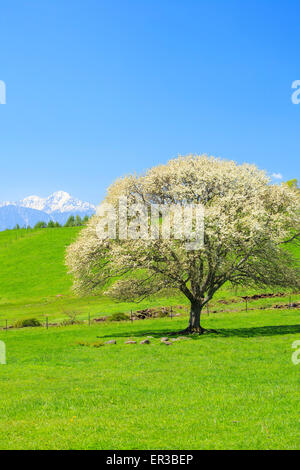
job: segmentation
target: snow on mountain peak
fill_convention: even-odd
[[[65,213],[66,212],[85,212],[89,211],[94,212],[95,210],[95,206],[87,202],[83,202],[78,199],[70,197],[72,196],[64,191],[57,191],[52,194],[46,198],[42,198],[35,195],[29,196],[20,201],[16,202],[5,202],[0,205],[1,206],[13,205],[42,211],[48,214],[55,212]]]
[[[56,191],[51,196],[50,195],[48,199],[57,200],[55,201],[64,200],[68,200],[72,199],[71,195],[68,193],[64,191]]]
[[[39,197],[34,195],[27,197],[17,203],[14,204],[16,205],[20,205],[21,207],[25,207],[39,210],[43,210],[44,204],[45,199]]]
[[[44,198],[34,195],[27,197],[20,201],[16,202],[0,202],[0,230],[11,229],[17,224],[21,227],[25,226],[33,226],[39,221],[43,221],[47,223],[51,220],[57,221],[61,224],[65,224],[68,219],[71,215],[90,216],[95,213],[96,207],[88,202],[83,202],[78,199],[70,197],[71,195],[63,191],[57,191],[48,197]]]
[[[51,195],[45,200],[45,204],[43,210],[48,213],[51,213],[56,211],[63,212],[68,212],[75,211],[82,212],[90,210],[94,211],[96,207],[89,203],[80,201],[79,199],[73,198],[67,192],[61,191],[57,191]]]

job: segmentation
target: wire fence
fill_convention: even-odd
[[[115,314],[99,313],[96,314],[88,313],[84,315],[83,314],[69,315],[65,317],[60,316],[60,317],[56,319],[51,316],[46,315],[42,317],[41,316],[33,317],[25,317],[16,319],[8,318],[10,319],[0,318],[0,330],[6,330],[23,328],[28,327],[39,327],[47,329],[54,327],[59,327],[84,324],[89,326],[106,322],[121,321],[127,321],[132,323],[137,320],[143,320],[159,318],[168,318],[172,320],[176,317],[188,315],[188,309],[183,306],[180,314],[173,306],[163,308],[167,311],[165,315],[157,316],[151,314],[147,315],[147,308],[144,315],[141,311],[134,312],[132,309],[130,312],[119,314],[120,313]],[[123,316],[118,320],[119,315]]]
[[[59,327],[83,324],[90,326],[104,322],[121,321],[127,320],[132,323],[138,320],[142,320],[162,318],[167,318],[171,320],[178,317],[184,317],[189,315],[189,306],[181,305],[183,306],[173,306],[152,308],[136,311],[131,310],[130,312],[113,314],[101,313],[93,314],[89,312],[86,314],[73,313],[66,316],[55,319],[51,316],[46,315],[35,318],[31,317],[14,319],[10,318],[0,318],[0,330],[5,331],[21,328],[30,327],[39,327],[47,329],[54,327]],[[295,308],[300,310],[300,300],[294,300],[292,295],[285,297],[285,301],[282,297],[282,303],[277,304],[279,298],[273,297],[271,302],[266,301],[264,305],[257,306],[257,300],[268,299],[263,297],[257,298],[257,296],[251,297],[246,297],[229,301],[220,299],[206,304],[201,314],[208,316],[219,313],[248,312],[251,310],[263,309],[282,308],[290,309]]]

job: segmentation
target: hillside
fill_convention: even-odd
[[[0,304],[19,299],[41,299],[44,297],[70,293],[71,281],[64,264],[64,255],[66,247],[75,239],[81,228],[74,227],[70,228],[43,229],[37,230],[16,230],[0,232]]]
[[[0,330],[0,340],[5,342],[7,349],[7,364],[1,368],[0,433],[1,449],[200,449],[299,449],[299,427],[297,417],[297,371],[291,360],[293,342],[299,338],[299,308],[287,308],[288,296],[259,298],[248,303],[248,312],[240,296],[250,291],[222,290],[203,317],[203,326],[219,331],[215,334],[187,338],[174,334],[186,326],[188,319],[187,310],[179,309],[180,316],[132,322],[87,322],[87,315],[127,311],[137,305],[113,303],[110,299],[100,297],[77,299],[71,295],[71,279],[67,276],[64,261],[65,249],[79,233],[80,228],[55,228],[53,229],[9,231],[0,233],[0,326],[10,325],[22,317],[35,317],[44,322],[46,315],[55,320],[65,319],[68,311],[76,311],[86,323],[73,326]],[[174,305],[185,302],[181,297],[165,297],[147,299],[141,306]],[[172,344],[167,348],[160,338],[168,336]],[[286,305],[284,309],[271,308],[278,303]],[[141,341],[150,338],[150,344],[142,345]],[[115,345],[104,344],[111,339],[116,341]],[[125,344],[130,339],[137,343]],[[299,295],[293,299],[300,301]]]
[[[116,303],[105,297],[76,298],[71,292],[72,280],[68,275],[64,260],[66,247],[77,237],[82,227],[59,228],[32,230],[14,230],[0,232],[0,328],[8,319],[8,324],[12,324],[20,318],[35,317],[45,320],[45,315],[52,319],[65,319],[69,312],[73,312],[85,318],[88,314],[99,315],[140,308],[155,305],[167,305],[179,303],[186,301],[180,296],[169,298],[162,297],[158,299],[154,296],[140,304],[138,308],[135,303]]]
[[[36,230],[16,230],[0,232],[0,327],[8,320],[11,325],[15,320],[32,316],[43,319],[47,316],[53,319],[64,319],[69,312],[75,312],[81,317],[86,319],[88,314],[99,315],[136,310],[145,307],[187,304],[186,299],[179,294],[167,292],[162,296],[153,296],[139,304],[133,303],[116,303],[105,297],[76,298],[71,292],[72,280],[68,275],[64,260],[66,247],[77,237],[81,229],[80,227],[44,229]],[[238,306],[242,300],[241,296],[257,294],[257,291],[242,288],[233,290],[227,287],[217,293],[216,300],[211,303],[213,309],[225,311],[234,311],[231,303],[234,299]],[[259,299],[255,303],[256,308],[277,303],[278,299]],[[300,260],[300,246],[293,250]],[[286,303],[289,299],[287,294],[281,301]]]
[[[64,261],[66,247],[75,240],[82,227],[74,227],[64,228],[29,230],[24,229],[0,232],[0,304],[9,301],[15,301],[18,299],[39,299],[63,294],[70,295],[72,282],[70,276],[67,275],[67,270]],[[300,246],[292,248],[294,253],[300,260]]]

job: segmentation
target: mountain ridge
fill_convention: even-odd
[[[87,202],[84,202],[76,198],[74,198],[68,193],[64,191],[57,191],[45,198],[34,195],[29,196],[19,201],[15,202],[7,201],[0,203],[0,207],[10,205],[29,208],[43,211],[49,214],[56,211],[65,212],[69,212],[74,210],[78,210],[82,212],[88,210],[96,210],[96,206]]]
[[[17,224],[21,227],[34,226],[37,222],[42,221],[47,223],[51,220],[64,224],[71,215],[90,216],[94,214],[97,208],[94,205],[72,197],[70,194],[64,191],[58,191],[45,198],[33,195],[16,202],[7,201],[0,203],[0,231],[14,228]]]

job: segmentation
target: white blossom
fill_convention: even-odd
[[[137,203],[184,206],[202,204],[205,208],[204,231],[204,245],[198,250],[188,252],[185,248],[185,237],[163,239],[152,237],[129,240],[117,236],[114,240],[99,240],[96,231],[99,216],[94,216],[75,242],[68,248],[67,263],[74,278],[74,289],[80,293],[99,293],[104,291],[112,297],[129,300],[140,299],[166,288],[179,289],[191,302],[190,330],[202,331],[200,324],[200,313],[203,307],[227,281],[233,284],[292,287],[299,287],[299,268],[292,259],[284,243],[299,233],[299,195],[285,185],[272,185],[266,173],[249,164],[238,165],[234,162],[206,156],[180,156],[163,165],[152,168],[142,175],[131,175],[119,179],[109,187],[105,202],[117,207],[119,197],[127,197],[131,204]]]

